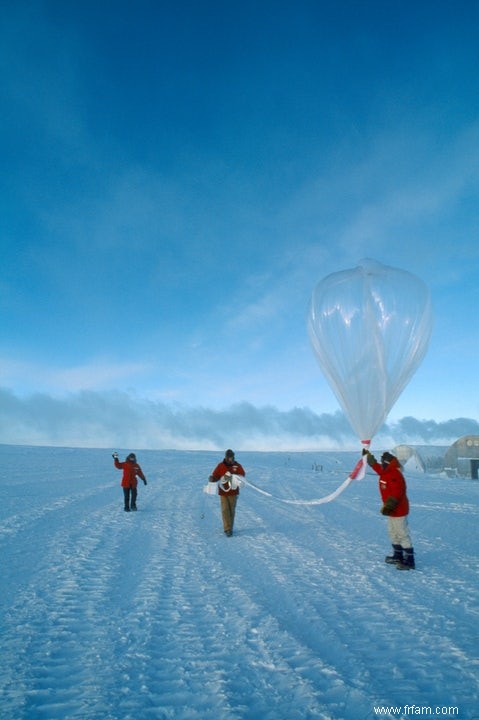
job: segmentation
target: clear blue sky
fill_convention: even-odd
[[[38,1],[11,0],[0,8],[1,276],[0,386],[9,398],[2,421],[12,429],[2,440],[59,440],[45,430],[37,436],[24,425],[35,417],[34,397],[54,402],[56,414],[76,412],[66,405],[86,391],[103,406],[97,422],[108,427],[108,399],[124,393],[136,411],[146,401],[187,414],[187,409],[224,413],[236,403],[288,413],[295,408],[309,408],[313,414],[335,413],[339,406],[317,367],[306,331],[306,315],[312,289],[326,274],[354,266],[365,256],[416,273],[428,284],[434,301],[435,329],[427,358],[391,412],[390,421],[408,416],[440,423],[459,416],[479,420],[478,338],[476,316],[479,297],[479,2],[263,1]],[[208,439],[221,446],[223,434]]]

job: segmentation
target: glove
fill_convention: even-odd
[[[147,480],[145,479],[143,479],[143,482],[146,487],[147,484]]]
[[[392,514],[396,508],[398,504],[398,500],[392,497],[389,497],[384,504],[381,509],[381,514],[388,516]]]
[[[362,456],[367,455],[369,454],[369,450],[365,448],[363,448],[362,452]]]
[[[112,453],[112,455],[113,459],[117,460],[118,458],[118,454],[119,453],[116,452]]]

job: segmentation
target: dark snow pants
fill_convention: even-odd
[[[124,497],[124,506],[125,510],[130,510],[130,508],[135,508],[136,506],[137,492],[137,488],[123,487]]]

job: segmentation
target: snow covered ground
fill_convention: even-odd
[[[353,484],[336,500],[326,505],[288,505],[278,498],[316,499],[328,494],[344,480],[357,458],[354,454],[236,453],[251,482],[276,496],[273,500],[246,486],[240,493],[234,538],[226,538],[222,531],[218,499],[201,491],[221,454],[208,452],[136,451],[150,484],[139,489],[138,513],[123,513],[120,480],[108,450],[0,446],[3,473],[0,512],[1,593],[0,704],[2,720],[68,719],[101,720],[286,720],[430,717],[479,718],[478,483],[467,479],[449,480],[441,476],[407,474],[412,510],[410,524],[417,555],[417,571],[401,572],[383,562],[389,548],[385,519],[380,515],[376,478],[372,474]]]

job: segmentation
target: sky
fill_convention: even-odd
[[[427,356],[388,416],[387,442],[411,439],[404,426],[414,424],[417,438],[439,443],[479,429],[478,337],[475,324],[479,282],[479,55],[477,2],[362,2],[136,1],[68,3],[44,0],[5,0],[0,8],[0,135],[1,165],[0,384],[1,442],[59,444],[134,444],[151,447],[303,447],[324,441],[341,445],[351,436],[334,395],[318,367],[307,333],[306,321],[312,290],[322,278],[369,258],[417,274],[430,289],[436,321]]]

